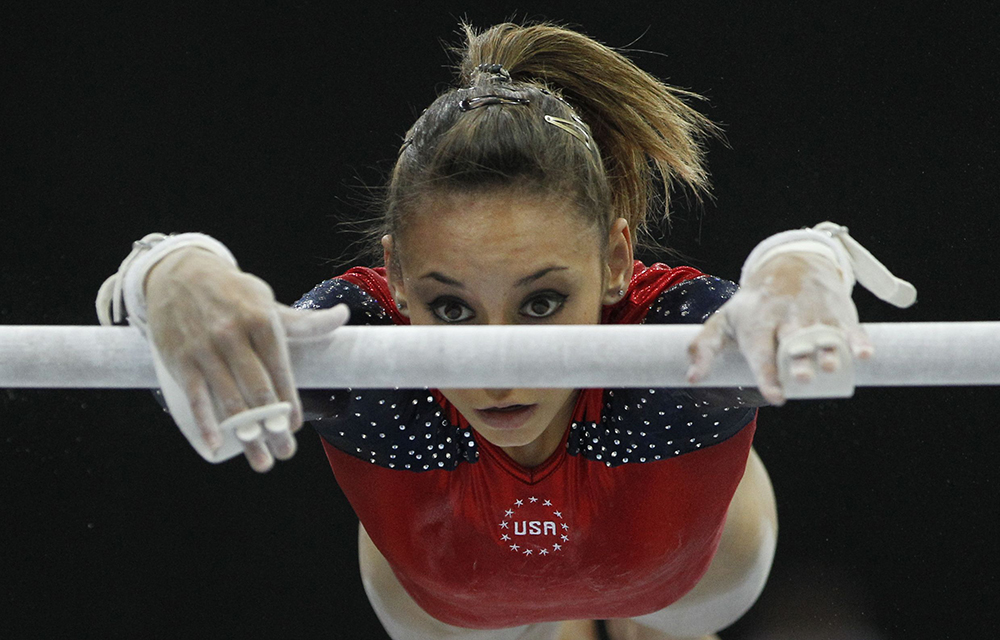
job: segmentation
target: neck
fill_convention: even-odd
[[[522,466],[530,469],[541,465],[553,455],[561,444],[563,437],[571,422],[573,412],[580,394],[580,390],[576,390],[568,399],[549,425],[538,438],[528,444],[501,448],[509,457]]]

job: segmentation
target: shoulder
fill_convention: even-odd
[[[343,274],[320,283],[304,295],[292,306],[298,309],[323,309],[332,307],[338,304],[347,304],[351,311],[350,324],[391,324],[402,325],[409,324],[408,318],[399,313],[389,290],[384,268],[354,267]]]
[[[680,456],[725,442],[748,427],[755,425],[756,409],[746,404],[740,392],[717,400],[683,389],[655,388],[647,389],[618,388],[604,390],[599,419],[574,421],[568,444],[569,453],[604,462],[608,467],[631,463],[642,463]]]
[[[628,293],[622,301],[605,310],[603,322],[607,324],[655,323],[702,323],[726,301],[734,295],[738,288],[733,282],[703,273],[689,266],[671,267],[661,263],[656,263],[647,267],[641,261],[636,261]]]
[[[396,390],[391,394],[385,391],[378,397],[369,390],[363,393],[354,393],[350,390],[301,389],[299,393],[302,402],[305,420],[314,423],[318,431],[332,443],[350,453],[359,455],[364,449],[364,455],[370,457],[371,448],[359,446],[360,441],[367,438],[357,423],[373,409],[385,413],[404,401],[410,403],[410,395]],[[389,292],[383,269],[371,269],[363,267],[354,267],[342,275],[320,282],[292,305],[297,309],[325,309],[345,303],[350,310],[349,325],[391,326],[409,324],[409,320],[399,313]],[[393,395],[400,397],[399,401],[378,402]],[[339,422],[336,429],[329,427],[332,422]],[[340,426],[345,420],[353,424]]]
[[[320,391],[315,394],[327,407],[326,415],[312,418],[312,427],[334,448],[360,459],[385,468],[418,472],[433,470],[454,471],[461,462],[477,462],[479,454],[471,429],[465,428],[442,403],[442,396],[436,391],[424,389],[343,389]]]
[[[673,323],[696,324],[703,323],[737,292],[738,286],[733,282],[713,276],[703,274],[696,277],[677,284],[661,292],[650,306],[642,322],[649,323]]]
[[[594,407],[573,424],[569,445],[570,453],[601,461],[610,466],[632,463],[644,463],[683,455],[727,441],[748,426],[753,428],[756,411],[753,390],[722,390],[654,388],[646,389],[617,388],[603,390],[600,407]],[[671,267],[658,263],[648,267],[637,261],[627,297],[605,313],[605,323],[628,324],[678,323],[691,324],[702,323],[734,295],[738,288],[733,282],[703,273],[691,267]]]

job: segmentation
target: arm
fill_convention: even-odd
[[[869,358],[874,349],[859,323],[857,311],[851,299],[855,279],[879,297],[899,307],[909,307],[915,300],[916,292],[912,285],[895,277],[869,253],[848,235],[846,228],[828,222],[811,229],[785,232],[767,239],[755,248],[744,265],[740,291],[706,322],[704,329],[690,346],[692,365],[688,375],[693,382],[702,379],[707,373],[715,356],[729,343],[737,344],[755,374],[759,389],[766,400],[775,405],[784,404],[786,397],[784,386],[792,383],[807,384],[823,373],[835,373],[847,358]],[[782,342],[794,345],[782,353]],[[779,369],[784,369],[788,372],[779,380]],[[803,332],[813,328],[824,328],[817,332]]]
[[[731,281],[711,276],[703,275],[677,284],[662,292],[653,302],[643,321],[644,324],[702,324],[708,321],[730,300],[737,294],[738,286]],[[742,407],[755,408],[769,404],[755,387],[724,388],[688,387],[671,391],[682,403],[701,404],[716,407]]]
[[[198,233],[158,238],[156,243],[141,244],[103,288],[99,300],[99,314],[108,301],[109,282],[115,279],[115,309],[117,317],[119,291],[130,319],[148,338],[158,367],[157,373],[170,411],[190,442],[208,460],[221,461],[217,454],[226,441],[236,442],[256,471],[266,471],[279,459],[290,457],[296,449],[292,433],[302,426],[302,410],[288,358],[287,337],[314,338],[327,334],[347,320],[345,306],[317,313],[299,311],[277,303],[270,287],[257,277],[240,271],[230,253],[219,243]],[[239,420],[240,414],[271,405],[284,409],[257,420]],[[230,434],[227,424],[240,424]],[[101,321],[109,319],[105,309]]]
[[[373,325],[390,326],[394,324],[393,320],[372,295],[359,286],[339,278],[332,278],[317,285],[293,304],[293,308],[299,310],[318,310],[334,308],[339,305],[344,305],[351,311],[347,325]],[[340,393],[344,390],[303,389],[298,391],[302,402],[304,421],[319,421],[345,414],[350,394]]]

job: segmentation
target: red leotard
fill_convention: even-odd
[[[540,467],[525,468],[471,430],[463,416],[436,390],[354,390],[319,391],[304,399],[339,484],[372,539],[410,595],[435,619],[466,628],[499,628],[544,621],[632,617],[663,609],[691,589],[705,572],[717,546],[729,504],[744,471],[755,428],[756,409],[746,406],[736,389],[723,396],[671,389],[586,389],[580,395],[562,444]],[[732,294],[736,286],[685,267],[672,269],[659,263],[647,268],[638,260],[626,299],[604,310],[604,323],[701,322]],[[347,301],[352,307],[352,323],[409,324],[392,303],[382,269],[357,268],[318,286],[296,306],[315,309]]]

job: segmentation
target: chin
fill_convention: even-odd
[[[532,428],[532,424],[527,424],[512,430],[500,430],[486,426],[483,427],[470,423],[473,429],[482,437],[495,446],[504,447],[523,446],[529,444],[537,439],[540,434],[537,429]]]

